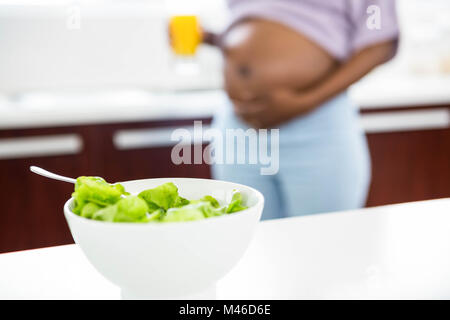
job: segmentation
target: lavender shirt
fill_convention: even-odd
[[[373,44],[394,39],[397,45],[399,34],[395,6],[395,0],[228,0],[231,13],[231,25],[243,19],[251,17],[261,18],[281,23],[299,32],[312,40],[340,61],[346,60],[359,50]],[[377,10],[379,14],[377,19]]]

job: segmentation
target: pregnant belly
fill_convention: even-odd
[[[225,86],[231,97],[238,99],[248,99],[262,97],[273,89],[280,87],[286,87],[301,90],[312,86],[328,75],[339,63],[319,46],[298,32],[278,23],[259,19],[249,19],[241,22],[231,27],[222,38],[223,50],[225,63],[224,68]]]

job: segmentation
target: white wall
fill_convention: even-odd
[[[151,89],[219,87],[221,83],[220,70],[220,54],[211,48],[201,48],[197,59],[200,66],[200,75],[183,77],[174,74],[174,59],[167,43],[167,18],[170,13],[168,4],[164,1],[152,0],[55,1],[19,1],[0,1],[0,91],[8,93],[39,89],[54,90],[73,88],[90,88],[135,87]],[[225,15],[210,12],[215,9],[222,10],[223,1],[203,0],[203,6],[198,6],[198,12],[204,24],[212,28],[220,28],[221,21],[225,21]],[[79,24],[73,22],[78,10],[81,18]]]

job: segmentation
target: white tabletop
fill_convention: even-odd
[[[218,285],[218,298],[229,299],[360,298],[426,298],[450,298],[450,198],[337,213],[268,221],[260,223],[253,242],[242,260]],[[0,255],[0,299],[119,299],[119,289],[101,276],[88,262],[76,245],[69,245]]]

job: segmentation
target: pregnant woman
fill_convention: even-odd
[[[228,0],[232,21],[224,33],[220,35],[204,32],[204,42],[220,46],[225,60],[224,71],[225,88],[229,97],[229,107],[219,112],[213,122],[218,129],[279,128],[279,171],[273,175],[261,175],[258,165],[221,164],[213,166],[214,178],[246,184],[259,190],[265,195],[266,203],[263,215],[264,219],[284,217],[358,208],[365,204],[370,178],[370,160],[365,136],[358,125],[358,111],[349,99],[346,92],[347,88],[377,66],[393,58],[397,47],[398,35],[394,0]]]

